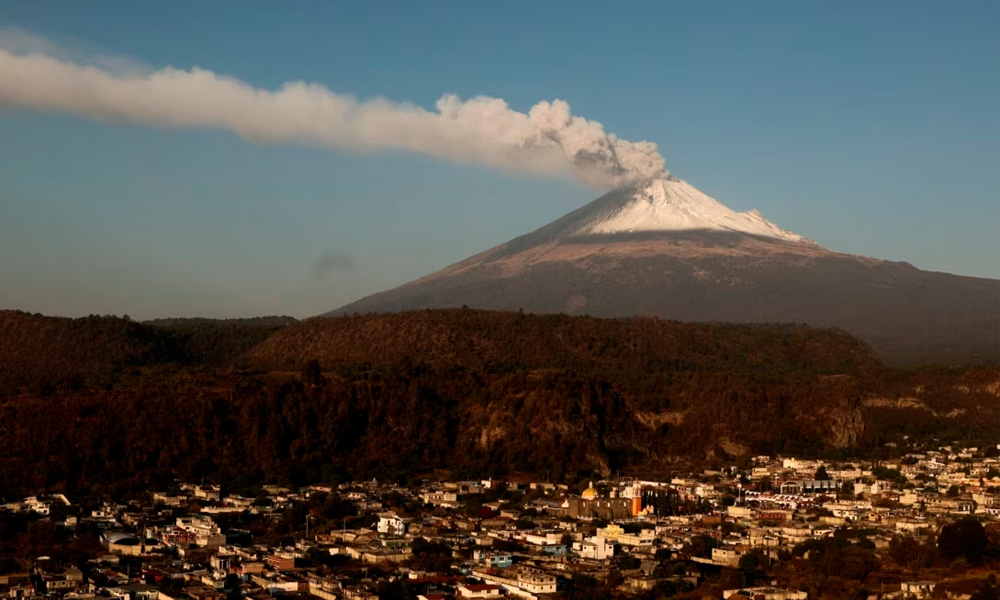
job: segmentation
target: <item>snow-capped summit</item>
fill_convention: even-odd
[[[616,202],[593,207],[596,209],[575,233],[579,235],[705,230],[712,231],[730,231],[799,243],[815,243],[805,237],[780,228],[763,217],[758,211],[736,212],[684,181],[676,178],[663,178],[649,181],[633,187],[634,192],[621,198]]]
[[[343,314],[466,306],[477,308],[614,317],[650,316],[683,321],[742,322],[795,322],[843,329],[863,338],[892,360],[941,360],[947,362],[996,362],[1000,345],[1000,281],[921,271],[911,265],[834,252],[768,221],[758,211],[735,212],[684,181],[668,175],[618,187],[546,225],[401,286],[359,300],[329,313]]]

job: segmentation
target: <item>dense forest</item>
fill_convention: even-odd
[[[299,321],[289,316],[271,316],[243,319],[225,319],[221,320],[198,318],[176,318],[147,321],[142,324],[155,326],[171,339],[181,351],[175,360],[187,364],[225,365],[230,363],[266,339],[273,333]]]
[[[460,309],[442,309],[311,319],[268,339],[248,353],[253,365],[271,370],[300,365],[303,357],[317,359],[326,370],[342,371],[368,364],[391,368],[419,363],[438,368],[460,367],[468,370],[562,368],[613,378],[654,376],[665,371],[720,370],[760,373],[799,373],[805,376],[834,373],[856,373],[879,364],[871,348],[842,331],[797,325],[739,325],[715,323],[682,323],[650,318],[606,319],[582,316],[540,315]]]
[[[670,469],[680,461],[709,461],[761,453],[876,455],[894,452],[891,442],[939,439],[992,440],[1000,417],[1000,368],[904,370],[884,368],[866,346],[842,332],[791,325],[684,324],[650,319],[613,320],[461,310],[444,310],[293,321],[226,322],[174,320],[144,324],[113,317],[61,319],[15,312],[0,313],[0,497],[51,489],[100,489],[110,485],[140,488],[157,479],[206,477],[237,483],[330,481],[369,476],[405,478],[437,467],[476,476],[526,470],[561,477]]]
[[[18,311],[0,311],[0,396],[29,389],[35,392],[86,388],[104,385],[116,379],[124,368],[171,363],[181,365],[225,365],[244,354],[278,330],[297,321],[290,317],[270,317],[224,320],[198,319],[169,319],[140,323],[124,318],[93,315],[77,319],[50,317]]]

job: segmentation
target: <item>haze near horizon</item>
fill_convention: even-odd
[[[910,262],[922,269],[1000,278],[1000,118],[1000,48],[997,4],[974,1],[957,10],[930,3],[849,3],[826,7],[779,3],[753,8],[734,3],[712,8],[650,4],[482,8],[463,7],[337,6],[277,12],[267,4],[174,4],[151,8],[111,2],[89,10],[73,3],[42,2],[9,6],[0,15],[0,138],[0,266],[0,307],[59,315],[127,314],[135,318],[191,316],[313,315],[437,270],[556,219],[623,181],[670,170],[738,212],[757,209],[769,220],[836,251]]]

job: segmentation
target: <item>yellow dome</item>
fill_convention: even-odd
[[[593,487],[592,482],[587,489],[582,492],[581,498],[585,500],[593,500],[597,498],[598,494],[597,490]]]

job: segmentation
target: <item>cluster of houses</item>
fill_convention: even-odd
[[[0,593],[16,599],[227,600],[244,597],[313,596],[328,600],[375,600],[388,583],[404,586],[422,600],[511,597],[531,600],[558,597],[566,582],[579,573],[606,582],[610,576],[622,592],[643,592],[668,581],[677,589],[692,589],[724,569],[740,567],[742,558],[751,553],[779,560],[804,541],[831,536],[844,526],[864,528],[877,551],[887,549],[897,536],[934,536],[944,524],[970,514],[987,521],[1000,518],[1000,462],[993,452],[945,447],[873,466],[856,462],[830,462],[760,456],[748,464],[663,480],[619,479],[584,483],[578,486],[535,481],[426,481],[411,487],[369,481],[337,486],[319,485],[303,488],[264,486],[256,497],[227,494],[221,486],[184,484],[170,493],[152,492],[147,500],[104,504],[83,511],[63,495],[38,496],[0,505],[2,511],[28,513],[70,529],[85,527],[99,532],[104,550],[84,565],[57,564],[49,557],[25,556],[1,564]],[[308,513],[294,535],[272,536],[266,525],[284,520],[298,506],[312,506],[318,494],[351,506],[350,518],[334,519]],[[796,600],[808,595],[773,580],[767,585],[722,590],[721,597]],[[924,597],[934,593],[934,581],[903,582],[884,597]],[[255,531],[226,525],[235,521],[265,524]]]

